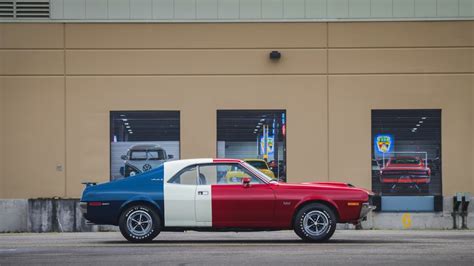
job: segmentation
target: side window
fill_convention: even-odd
[[[203,185],[204,184],[210,185],[215,184],[241,184],[244,177],[248,177],[251,178],[251,183],[255,184],[259,184],[263,183],[262,181],[240,165],[238,164],[212,164],[208,165],[199,165],[199,184]]]
[[[197,183],[197,170],[196,166],[193,166],[186,168],[173,177],[168,183],[176,184],[191,185],[196,185]]]

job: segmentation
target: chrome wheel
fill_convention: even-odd
[[[303,226],[306,233],[313,236],[318,236],[324,234],[330,225],[330,221],[328,215],[325,213],[321,211],[317,210],[313,210],[305,215],[303,221]]]
[[[129,232],[136,236],[142,236],[147,235],[151,231],[153,227],[153,223],[152,218],[148,213],[142,210],[136,210],[129,215],[127,219],[127,228]]]

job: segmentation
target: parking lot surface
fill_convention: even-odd
[[[291,231],[271,232],[221,233],[195,232],[173,233],[163,232],[151,244],[134,244],[127,242],[118,232],[82,233],[0,234],[0,265],[49,265],[53,264],[68,265],[98,264],[103,265],[142,265],[146,264],[175,265],[260,265],[264,264],[279,265],[368,265],[474,265],[474,231],[389,231],[367,230],[362,231],[346,230],[338,230],[330,242],[319,244],[304,243]]]

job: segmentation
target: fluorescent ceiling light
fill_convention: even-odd
[[[421,117],[422,120],[424,120],[428,117]]]
[[[127,121],[129,120],[127,119],[122,119],[122,121],[126,122]]]
[[[417,127],[421,126],[419,125],[421,124],[416,124]]]

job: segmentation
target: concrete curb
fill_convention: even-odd
[[[82,215],[79,208],[79,199],[0,199],[0,233],[9,232],[33,232],[37,233],[48,232],[86,232],[109,231],[118,231],[118,227],[106,225],[88,225]],[[391,212],[371,213],[368,217],[367,221],[362,222],[362,229],[453,229],[453,220],[451,215],[452,205],[452,198],[446,197],[444,201],[443,212],[429,212],[421,213],[411,212],[401,213]],[[469,215],[467,221],[468,228],[474,229],[474,206],[470,204],[469,211]],[[355,226],[349,225],[339,224],[337,229],[355,229]]]
[[[97,225],[88,225],[82,215],[79,208],[79,199],[0,199],[0,206],[0,233],[13,232],[32,232],[36,233],[49,232],[85,232],[108,231],[115,231],[119,230],[115,226]]]

